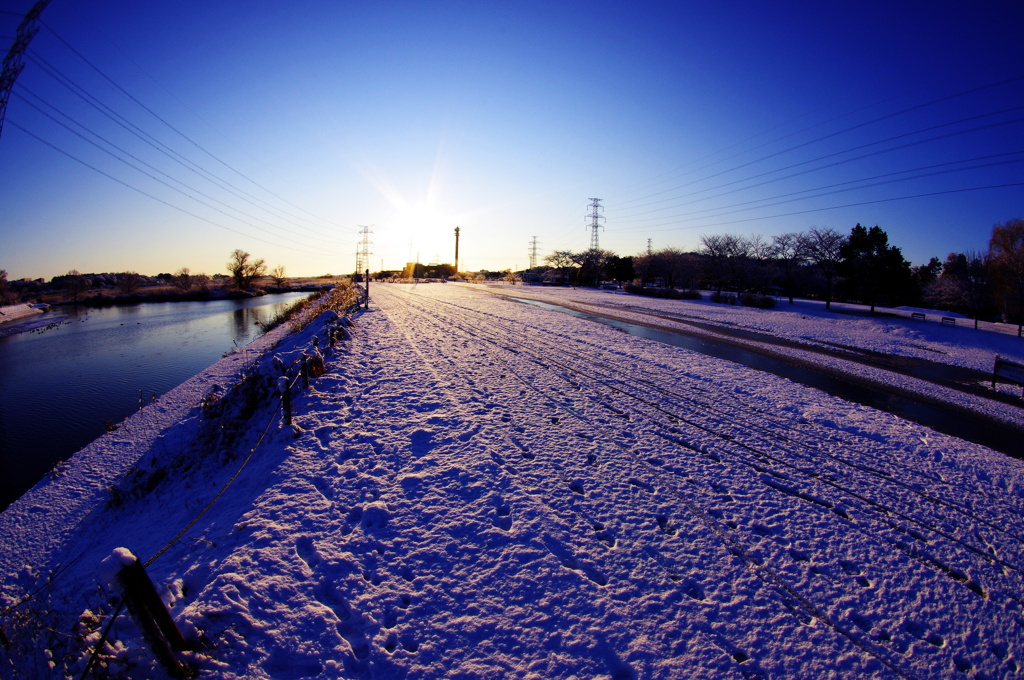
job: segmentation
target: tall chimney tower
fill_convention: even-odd
[[[460,229],[457,225],[454,230],[455,236],[455,261],[454,266],[456,276],[459,272],[459,239]]]

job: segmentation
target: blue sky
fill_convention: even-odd
[[[25,61],[0,138],[0,265],[12,278],[49,277],[69,271],[222,272],[229,252],[240,247],[296,276],[352,271],[360,225],[372,225],[371,268],[399,268],[409,259],[452,261],[454,226],[461,226],[461,265],[472,270],[528,266],[530,241],[536,236],[540,258],[556,249],[588,248],[587,202],[603,198],[602,246],[624,256],[666,246],[694,250],[702,233],[773,234],[824,225],[847,233],[854,224],[880,225],[911,262],[985,246],[993,224],[1024,215],[1024,59],[1019,38],[1024,2],[679,3],[441,2],[158,3],[51,0]],[[8,0],[0,19],[5,49],[28,2]]]

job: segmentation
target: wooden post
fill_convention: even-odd
[[[137,558],[124,565],[117,576],[125,602],[129,611],[143,630],[145,636],[157,658],[174,678],[189,678],[189,672],[177,658],[176,653],[187,649],[187,643],[157,593],[153,584],[141,563]]]
[[[289,381],[286,375],[278,378],[278,388],[281,396],[282,404],[282,416],[284,424],[290,426],[292,423],[291,402],[289,388]]]

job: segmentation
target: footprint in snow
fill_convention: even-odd
[[[296,553],[299,557],[309,568],[312,572],[320,564],[321,558],[310,536],[302,536],[297,539],[295,547]]]

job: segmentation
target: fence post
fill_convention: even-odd
[[[115,558],[122,566],[116,576],[124,600],[130,612],[140,626],[153,652],[173,678],[186,678],[190,674],[174,653],[187,650],[187,643],[158,595],[152,582],[140,561],[128,549],[120,548],[115,551]]]
[[[289,381],[287,376],[282,376],[278,378],[278,389],[281,395],[282,407],[282,415],[284,424],[290,426],[292,422],[291,403],[289,387]]]
[[[308,359],[308,355],[303,354],[302,358],[300,362],[300,373],[302,380],[304,390],[309,388],[309,376]]]

